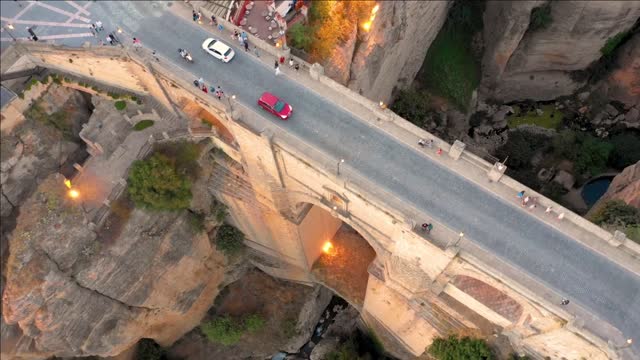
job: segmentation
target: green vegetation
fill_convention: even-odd
[[[127,105],[126,101],[122,100],[114,102],[114,105],[117,110],[123,110],[125,109]]]
[[[424,122],[429,114],[430,107],[429,106],[429,96],[427,92],[413,89],[406,89],[399,92],[397,98],[391,106],[391,110],[403,118],[420,127],[424,127]]]
[[[37,79],[31,79],[31,80],[26,86],[24,91],[30,91],[32,87],[40,83],[41,82]]]
[[[529,29],[533,31],[546,28],[550,25],[553,20],[551,13],[551,6],[550,2],[548,2],[542,6],[533,8],[530,15],[530,20]]]
[[[160,360],[167,359],[167,354],[165,350],[159,346],[156,342],[151,339],[143,339],[139,341],[136,350],[136,354],[135,359],[140,360]]]
[[[449,16],[444,26],[430,46],[420,73],[420,80],[423,85],[436,94],[446,97],[460,110],[466,111],[470,101],[472,93],[479,83],[480,79],[480,59],[472,53],[472,39],[475,34],[482,29],[482,14],[484,10],[484,2],[456,1],[450,11]]]
[[[51,75],[53,83],[58,84],[56,85],[61,85],[62,83],[62,78],[57,74],[53,74]]]
[[[357,346],[353,338],[351,338],[346,341],[342,343],[334,350],[330,352],[326,355],[325,360],[364,360],[364,358],[359,356]]]
[[[614,52],[630,35],[628,31],[624,31],[626,32],[621,32],[612,37],[608,39],[605,44],[599,51],[606,57],[610,57]]]
[[[310,6],[308,17],[308,24],[303,25],[299,23],[292,26],[287,33],[287,42],[293,47],[304,50],[311,55],[311,61],[322,61],[328,58],[336,47],[342,42],[346,41],[352,33],[354,26],[357,26],[368,14],[373,5],[369,2],[349,1],[350,2],[329,1],[316,1]]]
[[[541,192],[543,194],[549,198],[561,204],[561,199],[568,191],[564,187],[564,186],[555,181],[550,181],[542,187]]]
[[[621,200],[611,200],[599,207],[591,217],[591,221],[608,229],[615,230],[619,230],[625,233],[628,237],[630,239],[640,244],[640,210],[627,204]]]
[[[609,161],[609,165],[617,169],[622,169],[637,162],[640,157],[640,136],[636,133],[626,132],[621,134],[615,135],[610,139],[613,149],[610,154]]]
[[[259,314],[250,314],[242,320],[238,320],[227,316],[218,317],[205,323],[201,324],[200,328],[203,333],[210,341],[227,346],[237,343],[245,332],[256,332],[260,330],[264,327],[265,321]]]
[[[443,338],[436,338],[428,348],[428,352],[438,360],[489,360],[494,358],[489,347],[485,341],[480,339],[475,339],[467,337],[460,338],[453,335],[445,339]]]
[[[511,129],[525,124],[538,126],[551,129],[558,129],[562,123],[563,117],[563,113],[560,111],[556,111],[554,105],[543,105],[540,109],[544,112],[540,116],[535,110],[531,110],[523,114],[521,107],[517,106],[513,106],[515,113],[507,117],[508,124]]]
[[[225,219],[228,213],[228,209],[226,205],[216,199],[214,199],[211,205],[210,210],[211,208],[211,213],[214,214],[215,219],[220,223],[222,223]]]
[[[507,165],[512,169],[516,170],[530,167],[530,162],[536,152],[544,148],[548,138],[544,135],[522,131],[509,131],[508,141],[496,150],[496,156],[502,160],[508,156]]]
[[[215,241],[216,248],[224,253],[228,256],[232,256],[236,255],[240,253],[244,250],[244,234],[233,226],[225,224],[218,228],[216,236]]]
[[[205,229],[204,224],[205,217],[204,214],[196,212],[190,211],[189,210],[189,215],[187,219],[189,226],[193,231],[197,233],[201,232]]]
[[[244,319],[244,324],[247,331],[253,333],[259,331],[264,328],[265,322],[264,318],[257,314],[253,314],[248,316]]]
[[[553,143],[554,151],[557,156],[561,156],[574,162],[575,169],[578,174],[589,176],[595,175],[605,170],[608,162],[609,157],[614,147],[612,144],[584,133],[577,133],[571,130],[562,130],[559,135],[554,138]]]
[[[210,129],[212,128],[212,124],[205,119],[201,119],[201,121],[202,125]]]
[[[74,140],[73,126],[72,122],[69,118],[66,111],[62,109],[51,114],[47,114],[42,105],[41,101],[36,101],[25,111],[24,115],[27,119],[31,119],[46,125],[51,126],[60,131],[65,139],[70,140]]]
[[[128,192],[135,204],[140,207],[159,210],[173,210],[184,209],[188,207],[192,198],[191,189],[191,183],[185,175],[178,172],[176,168],[176,161],[160,153],[156,153],[146,160],[141,160],[135,161],[131,169],[128,180]]]
[[[291,316],[286,318],[281,322],[280,326],[283,333],[287,339],[289,339],[297,335],[298,333],[297,328],[296,330],[297,321],[295,317]]]
[[[152,120],[142,120],[140,121],[134,125],[133,129],[136,131],[141,131],[154,125],[154,121]]]

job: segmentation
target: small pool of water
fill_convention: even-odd
[[[594,205],[604,194],[607,190],[614,176],[602,176],[604,177],[597,178],[585,184],[582,190],[581,194],[586,204],[590,207]]]

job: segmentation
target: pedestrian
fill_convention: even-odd
[[[223,31],[224,28],[222,24],[219,24],[218,26],[218,30],[221,31]]]
[[[203,85],[202,88],[202,90],[204,93],[208,93],[208,87],[205,85]]]
[[[244,44],[245,51],[248,52],[249,50],[249,46],[248,41],[245,41]]]
[[[298,63],[297,62],[294,66],[294,68],[296,71],[297,72],[298,72],[300,67]]]
[[[133,45],[135,50],[136,48],[136,50],[142,47],[141,42],[138,38],[133,38]]]
[[[234,38],[238,38],[239,36],[239,35],[238,31],[234,29]]]
[[[432,148],[433,146],[433,139],[429,139],[427,143],[427,146],[428,148]]]
[[[424,223],[421,225],[422,231],[426,232],[428,229],[428,225],[430,224],[426,223]]]
[[[548,206],[545,211],[546,214],[550,214],[553,209],[551,206]]]
[[[211,20],[210,25],[217,26],[217,21],[214,15],[211,15]]]
[[[565,213],[560,213],[557,218],[559,221],[563,220],[563,219],[565,215]]]
[[[202,77],[201,77],[197,80],[200,88],[201,87],[204,85],[204,81]]]
[[[107,42],[111,45],[114,45],[112,36],[110,35],[109,34],[106,38]]]
[[[443,151],[442,150],[440,147],[437,151],[437,155],[441,155]]]
[[[274,69],[277,69],[279,66],[278,62],[279,61],[275,60],[274,65]]]
[[[193,81],[193,83],[196,87],[200,88],[201,87],[199,79],[197,79]]]
[[[524,191],[520,191],[517,195],[518,198],[521,199],[523,198],[525,191],[523,190]]]
[[[192,17],[194,22],[196,22],[198,20],[198,16],[195,10],[196,9],[192,10]]]
[[[285,57],[283,56],[281,56],[279,60],[280,64],[284,64],[285,60]]]
[[[525,196],[527,197],[524,197],[522,201],[522,205],[523,207],[527,205],[526,204],[530,201],[530,197],[529,196]]]
[[[422,147],[424,147],[426,143],[424,139],[423,140],[422,138],[418,140],[418,145]]]
[[[275,71],[275,75],[278,76],[281,72],[279,67],[276,67]]]
[[[289,67],[293,67],[294,63],[293,59],[291,57],[289,60]]]
[[[240,36],[242,37],[240,38],[244,39],[242,40],[246,42],[248,38],[248,37],[245,31],[243,31]]]
[[[258,46],[254,46],[254,52],[256,56],[257,57],[259,58],[260,56],[259,51],[257,47]]]
[[[530,205],[529,208],[530,211],[534,210],[534,209],[538,206],[534,203]]]
[[[197,16],[197,20],[200,24],[200,21],[202,17],[202,15],[200,11],[198,11]]]
[[[433,228],[433,227],[432,223],[429,223],[428,226],[427,232],[430,233],[430,232]]]
[[[96,23],[96,28],[99,33],[101,31],[104,30],[103,24],[99,19]]]
[[[569,304],[571,302],[568,299],[564,298],[563,298],[561,302],[561,305],[565,306]]]

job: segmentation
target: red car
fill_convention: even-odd
[[[258,100],[258,105],[275,115],[279,117],[283,120],[287,120],[292,113],[293,110],[292,106],[286,103],[274,95],[268,92],[264,92]]]

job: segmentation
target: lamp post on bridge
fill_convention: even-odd
[[[337,174],[339,177],[340,173],[340,165],[346,161],[344,159],[340,159],[337,163]]]

